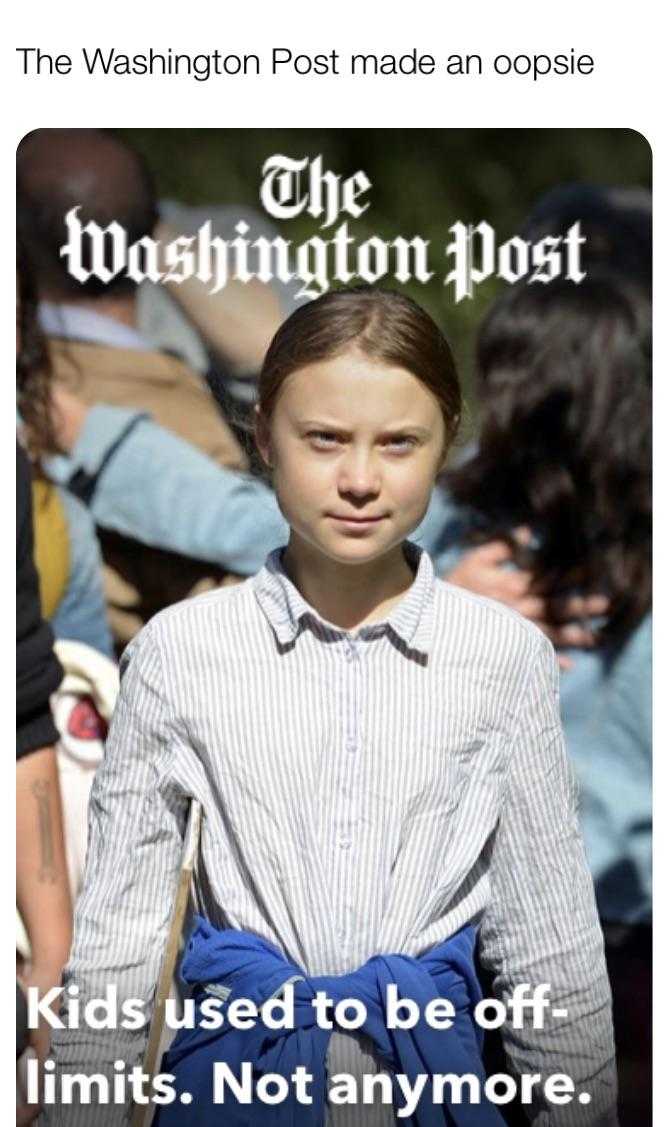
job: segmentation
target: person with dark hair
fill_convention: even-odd
[[[573,223],[579,223],[585,243],[585,267],[589,277],[601,275],[615,280],[633,307],[638,337],[649,339],[651,315],[650,301],[652,262],[652,221],[650,192],[642,187],[602,186],[578,182],[556,186],[539,198],[521,228],[522,236],[533,242],[547,236],[564,236]],[[608,613],[609,601],[605,594],[566,596],[558,603],[556,619],[552,603],[550,616],[545,601],[532,588],[532,576],[528,570],[515,571],[507,569],[513,553],[505,540],[495,539],[470,549],[457,566],[456,581],[483,595],[498,599],[535,621],[559,650],[559,662],[564,669],[572,664],[562,651],[570,646],[589,647],[595,642],[586,620]],[[415,538],[434,555],[441,551],[443,526],[456,533],[449,523],[451,515],[446,494],[436,488],[425,522]]]
[[[96,472],[75,477],[65,469],[64,482],[89,502],[94,476],[145,414],[189,445],[171,444],[154,428],[142,428],[142,474],[157,475],[163,462],[174,459],[168,485],[171,522],[179,508],[179,453],[187,476],[190,471],[189,448],[234,471],[247,468],[246,457],[201,377],[173,355],[158,350],[137,330],[136,285],[123,273],[105,285],[93,279],[80,286],[68,273],[59,249],[65,240],[65,215],[72,207],[79,207],[82,221],[93,220],[105,228],[112,219],[124,226],[131,241],[150,234],[158,218],[153,182],[139,155],[119,137],[101,130],[42,129],[26,135],[17,149],[17,183],[19,222],[39,291],[41,324],[47,335],[55,382],[63,388],[65,404],[86,414],[86,469],[93,464]],[[112,629],[119,645],[127,641],[154,612],[192,592],[230,579],[227,558],[237,554],[235,543],[212,564],[174,550],[169,535],[158,541],[141,531],[142,519],[151,524],[154,512],[150,496],[141,506],[141,489],[135,499],[140,528],[136,538],[123,519],[123,497],[116,496],[110,520],[100,530]],[[243,321],[235,307],[233,325]],[[254,517],[261,526],[261,510]],[[241,557],[241,575],[247,571]]]
[[[428,1087],[416,1112],[420,1122],[454,1119],[494,1127],[503,1120],[485,1090],[479,1034],[471,1015],[480,995],[473,959],[476,947],[499,999],[508,1004],[518,984],[549,984],[551,1006],[568,1014],[502,1028],[513,1074],[532,1073],[529,1111],[540,1127],[616,1125],[614,1053],[609,989],[592,887],[576,819],[575,791],[559,724],[555,654],[543,634],[519,615],[435,578],[430,558],[407,539],[423,518],[432,488],[458,430],[462,399],[449,344],[427,313],[403,295],[364,288],[328,294],[297,310],[274,336],[260,375],[256,438],[290,530],[287,548],[274,551],[259,574],[243,584],[186,601],[157,615],[123,654],[120,698],[91,797],[91,838],[67,983],[77,986],[80,1004],[115,983],[119,999],[138,998],[150,1014],[169,922],[190,798],[200,803],[205,815],[194,895],[200,908],[181,971],[194,994],[196,1028],[180,1031],[162,1063],[179,1095],[158,1110],[157,1127],[218,1122],[212,1087],[217,1063],[290,1077],[301,1063],[313,1077],[313,1108],[289,1100],[270,1109],[276,1123],[390,1124],[403,1102],[391,1076],[467,1074],[476,1094],[436,1110]],[[63,1072],[93,1071],[111,1081],[121,1058],[128,1070],[141,1058],[146,1030],[54,1032],[54,1056]],[[224,1020],[225,1006],[238,996],[264,1002],[289,984],[294,989],[296,1028],[241,1030]],[[387,989],[393,981],[400,997],[455,1000],[453,1028],[437,1032],[423,1019],[399,1036],[388,1031]],[[369,1005],[361,1028],[316,1028],[311,999],[319,988],[335,1000],[357,996]],[[328,1072],[375,1080],[374,1103],[327,1104]],[[49,1107],[49,1123],[119,1122],[123,1107]],[[267,1106],[241,1107],[227,1089],[224,1112],[231,1122],[263,1122]],[[556,1072],[572,1077],[572,1102],[549,1101],[545,1077]],[[222,1002],[223,1025],[212,1032],[199,1025],[208,994]]]
[[[39,281],[41,295],[53,301],[103,298],[103,306],[123,297],[133,297],[136,284],[122,272],[105,283],[93,276],[83,284],[69,274],[60,251],[65,239],[65,214],[77,206],[83,225],[92,220],[104,228],[114,220],[124,228],[130,243],[151,235],[158,220],[155,187],[149,169],[138,153],[110,132],[93,129],[37,129],[22,138],[17,151],[17,186],[19,223],[31,262]]]
[[[532,244],[547,236],[564,236],[573,223],[580,223],[581,236],[585,239],[584,262],[588,274],[600,272],[610,273],[622,280],[626,286],[632,285],[650,296],[652,280],[652,203],[650,190],[636,186],[598,185],[577,182],[559,185],[546,193],[540,198],[522,225],[520,235]]]
[[[650,1053],[651,865],[651,378],[648,316],[634,289],[629,292],[617,279],[592,275],[576,286],[555,280],[547,286],[515,287],[493,305],[478,334],[477,365],[481,420],[477,447],[470,457],[443,478],[439,501],[440,539],[432,548],[437,568],[452,581],[479,590],[477,565],[469,567],[466,560],[485,543],[504,545],[529,614],[536,602],[545,631],[556,631],[564,670],[561,680],[561,710],[568,752],[580,782],[582,829],[606,937],[616,1010],[621,1072],[621,1107],[635,1122],[648,1114]],[[578,649],[571,648],[562,621],[564,605],[570,615],[581,600],[583,621],[575,625]],[[586,600],[601,599],[600,612],[590,618]]]
[[[21,434],[35,471],[32,483],[34,526],[34,554],[38,573],[42,613],[49,621],[56,637],[81,642],[110,657],[113,651],[111,633],[108,625],[102,578],[102,559],[93,521],[87,508],[71,492],[52,483],[44,471],[45,463],[56,448],[56,428],[54,424],[52,373],[48,355],[36,316],[36,300],[23,245],[19,239],[17,259],[17,401]]]
[[[17,157],[17,185],[19,224],[36,277],[43,329],[47,332],[54,378],[89,407],[98,403],[147,411],[155,420],[224,466],[242,470],[248,462],[201,378],[176,357],[158,351],[136,330],[136,286],[123,273],[106,285],[92,279],[82,286],[71,278],[59,251],[64,241],[64,217],[71,207],[79,206],[82,221],[94,220],[104,227],[112,220],[121,223],[132,240],[150,234],[158,217],[152,180],[139,155],[117,136],[100,130],[36,130],[19,143]],[[101,532],[110,620],[118,643],[128,640],[148,616],[203,584],[222,582],[225,570],[143,548],[120,534]],[[97,434],[98,444],[105,445],[104,427]]]
[[[157,558],[176,563],[181,556],[208,564],[207,573],[220,573],[209,565],[246,576],[257,571],[271,547],[286,540],[286,527],[269,486],[253,476],[228,470],[149,418],[145,412],[104,404],[89,406],[54,382],[48,353],[36,314],[37,304],[31,270],[19,238],[18,247],[17,384],[20,418],[32,459],[46,469],[48,480],[58,484],[57,501],[64,508],[70,543],[69,582],[62,587],[52,623],[57,636],[85,642],[107,654],[112,646],[105,610],[98,598],[100,558],[93,521],[108,533],[135,540],[138,555],[147,547],[162,550]],[[54,566],[53,537],[50,532],[48,556],[49,570]],[[41,478],[35,491],[45,493],[47,482]],[[50,489],[49,500],[53,503],[56,490]]]

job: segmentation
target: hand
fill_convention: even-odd
[[[57,444],[61,451],[68,453],[73,449],[84,425],[89,408],[81,399],[60,384],[53,384],[51,391],[51,416]]]
[[[20,1096],[16,1108],[16,1122],[18,1127],[31,1123],[41,1113],[41,1101],[43,1078],[43,1065],[49,1056],[51,1033],[51,1028],[46,1021],[40,1020],[38,1028],[29,1030],[29,1045],[34,1051],[38,1063],[39,1073],[38,1088],[40,1103],[26,1103],[20,1079],[17,1074],[17,1090]],[[37,987],[40,998],[53,987],[61,985],[62,965],[41,966],[24,963],[18,976],[25,991],[29,987]]]
[[[36,987],[40,999],[54,987],[61,985],[63,965],[60,959],[56,964],[40,966],[26,962],[18,974],[19,980],[25,991],[30,987]],[[47,1021],[40,1020],[38,1028],[29,1030],[29,1044],[34,1050],[41,1067],[49,1055],[51,1032],[51,1028]],[[58,1002],[51,1006],[57,1013]]]
[[[500,601],[531,620],[547,635],[556,647],[592,648],[596,643],[595,635],[584,620],[607,613],[610,601],[603,595],[566,596],[558,600],[546,599],[532,591],[533,576],[528,569],[509,569],[503,565],[514,558],[512,549],[505,541],[495,540],[470,550],[450,573],[444,576],[448,581],[481,595]],[[571,658],[559,654],[559,664],[564,670],[573,665]],[[518,529],[516,537],[518,542],[526,545],[526,529]]]
[[[21,1127],[32,1122],[41,1112],[41,1106],[38,1104],[28,1104],[22,1103],[16,1105],[16,1121],[17,1127]]]
[[[17,1127],[21,1127],[32,1122],[40,1115],[42,1108],[41,1102],[31,1103],[27,1103],[27,1094],[25,1088],[25,1077],[22,1066],[24,1062],[17,1062],[16,1077],[16,1121]]]

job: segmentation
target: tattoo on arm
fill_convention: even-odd
[[[40,866],[37,879],[42,883],[54,884],[57,880],[53,837],[54,833],[48,781],[40,780],[33,783],[31,789],[37,803],[39,840],[40,848]]]

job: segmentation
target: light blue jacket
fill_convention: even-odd
[[[68,487],[88,504],[96,524],[153,547],[163,548],[197,559],[212,562],[238,574],[251,575],[259,570],[270,550],[287,542],[287,528],[271,489],[258,478],[223,468],[192,445],[153,422],[147,415],[132,409],[101,404],[90,408],[77,443],[69,456],[60,455],[49,460],[46,467],[52,479]]]

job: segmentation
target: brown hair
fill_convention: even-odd
[[[278,329],[268,349],[259,378],[259,407],[265,418],[269,419],[285,379],[299,368],[336,356],[351,345],[373,360],[381,360],[407,370],[431,392],[439,403],[444,420],[447,445],[454,439],[460,421],[461,407],[461,391],[453,357],[447,341],[429,314],[409,298],[398,293],[364,286],[330,292],[298,308]]]
[[[18,292],[17,329],[19,344],[16,361],[17,405],[25,428],[27,445],[32,459],[36,460],[45,455],[54,453],[57,449],[51,414],[51,391],[52,377],[50,361],[38,320],[37,309],[37,298],[32,275],[26,257],[22,240],[17,235],[17,284]]]
[[[477,366],[482,413],[476,452],[444,479],[449,494],[474,514],[475,529],[484,539],[505,538],[519,525],[528,525],[537,536],[535,545],[514,557],[532,573],[534,591],[546,597],[551,620],[557,622],[564,592],[603,593],[611,600],[606,620],[595,632],[612,657],[651,606],[651,357],[650,308],[641,290],[610,274],[591,273],[579,284],[556,278],[546,286],[525,285],[510,288],[491,306],[478,335]]]

